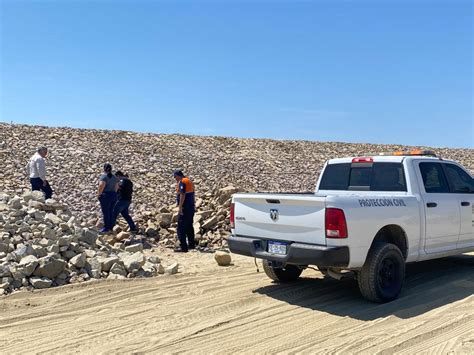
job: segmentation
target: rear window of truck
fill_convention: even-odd
[[[402,163],[390,163],[380,162],[367,164],[353,163],[329,164],[327,165],[320,183],[319,190],[343,190],[366,191],[407,191],[405,176]]]

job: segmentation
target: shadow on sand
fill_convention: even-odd
[[[252,291],[294,305],[345,317],[345,316],[361,320],[371,320],[392,315],[401,318],[410,318],[465,298],[474,294],[474,255],[462,255],[407,265],[405,285],[399,298],[389,303],[383,304],[372,303],[363,299],[358,289],[357,281],[353,280],[338,281],[331,279],[301,278],[297,282],[290,284],[281,284],[273,283],[267,286],[256,289]]]

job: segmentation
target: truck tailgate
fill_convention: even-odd
[[[235,235],[261,238],[271,240],[291,241],[296,242],[326,245],[325,230],[325,197],[321,196],[317,197],[311,194],[304,195],[270,194],[234,194],[235,214]]]

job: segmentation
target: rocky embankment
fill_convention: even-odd
[[[139,243],[126,246],[122,243],[109,244],[92,229],[81,227],[76,219],[66,206],[53,199],[45,200],[41,191],[25,192],[21,197],[0,193],[0,293],[22,288],[45,288],[95,279],[113,279],[157,276],[159,274],[175,274],[179,266],[175,263],[164,268],[158,256],[144,257],[143,244]]]
[[[91,130],[18,125],[0,124],[0,158],[3,176],[0,180],[0,190],[11,196],[20,196],[30,188],[24,167],[37,146],[49,146],[48,171],[55,198],[65,204],[76,217],[81,227],[101,226],[100,210],[96,195],[98,177],[105,162],[110,162],[114,167],[128,173],[135,184],[135,190],[132,214],[141,227],[146,237],[168,246],[174,245],[176,236],[175,183],[172,175],[173,169],[180,168],[193,179],[196,189],[197,210],[195,221],[195,229],[201,247],[218,247],[223,246],[230,231],[228,218],[231,193],[238,191],[290,191],[297,192],[313,190],[319,173],[325,161],[330,158],[365,154],[363,153],[415,148],[431,149],[443,157],[457,160],[474,172],[474,151],[470,149],[453,149],[391,145],[353,144],[334,142],[283,141],[263,139],[246,139],[176,135],[146,134],[121,131]]]

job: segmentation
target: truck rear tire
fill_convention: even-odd
[[[276,268],[271,266],[268,260],[263,260],[262,265],[263,263],[263,268],[267,276],[274,281],[283,283],[296,281],[301,274],[303,270],[298,267],[294,265],[286,265],[283,267]]]
[[[405,277],[405,260],[400,250],[396,245],[388,243],[378,243],[373,246],[369,252],[367,259],[358,276],[358,283],[360,291],[364,298],[372,302],[383,303],[391,301],[397,298],[400,293]]]

